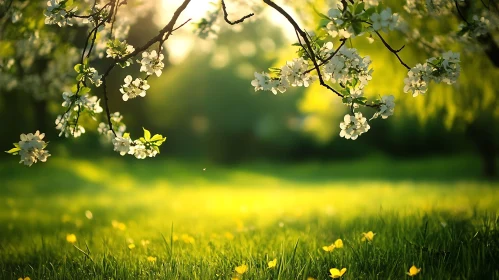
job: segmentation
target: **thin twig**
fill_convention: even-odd
[[[238,20],[234,21],[230,21],[228,18],[228,13],[226,9],[226,6],[224,0],[222,0],[222,9],[224,13],[224,19],[228,24],[233,25],[240,23],[241,23],[248,18],[254,15],[254,13],[249,13],[251,14],[246,15]]]
[[[403,46],[399,49],[396,50],[391,47],[385,40],[378,31],[375,32],[381,40],[382,42],[388,50],[394,54],[402,65],[409,70],[411,69],[400,57],[398,53],[405,47]]]
[[[465,17],[462,13],[456,0],[454,0],[455,5],[459,15],[466,23],[467,24],[469,25],[469,23]]]

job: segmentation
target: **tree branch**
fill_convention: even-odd
[[[319,65],[316,60],[315,54],[309,40],[306,32],[302,30],[294,19],[282,8],[275,3],[270,0],[263,0],[266,4],[273,8],[285,17],[303,39],[306,45],[308,50],[311,54],[310,59],[311,59],[315,69],[317,71],[320,84],[324,87],[328,89],[333,92],[340,97],[345,97],[341,93],[337,91],[327,84],[324,81],[321,73]]]

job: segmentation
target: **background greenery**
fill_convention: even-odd
[[[150,79],[151,88],[146,97],[123,102],[118,89],[126,73],[115,72],[109,83],[112,111],[120,111],[132,135],[141,134],[142,126],[168,137],[158,157],[145,160],[119,156],[109,144],[102,143],[96,134],[97,122],[86,120],[87,133],[78,139],[57,138],[54,126],[55,115],[62,113],[61,97],[37,102],[29,92],[0,92],[1,145],[6,151],[20,134],[40,130],[46,133],[52,158],[28,168],[17,163],[18,158],[3,153],[0,157],[0,279],[16,279],[27,276],[33,279],[228,279],[238,276],[233,268],[246,263],[249,268],[242,279],[329,279],[329,269],[347,267],[344,279],[403,279],[412,264],[423,270],[415,277],[427,279],[499,279],[498,183],[494,177],[498,131],[497,112],[497,71],[481,53],[463,50],[463,72],[457,86],[432,86],[427,95],[414,98],[402,93],[405,71],[379,42],[364,46],[353,42],[363,55],[371,55],[375,70],[369,96],[394,93],[398,100],[395,115],[387,120],[372,121],[371,130],[354,142],[338,138],[338,127],[345,108],[329,93],[317,87],[294,89],[275,96],[268,92],[255,92],[250,84],[254,72],[282,64],[295,55],[281,30],[262,19],[246,24],[243,33],[224,28],[212,52],[202,52],[200,41],[182,64],[168,65],[162,77]],[[156,33],[156,26],[147,14],[132,28],[130,42],[137,46]],[[401,54],[412,65],[428,56],[408,45]],[[345,247],[329,253],[321,249],[340,238],[344,241]],[[457,24],[452,20],[441,25],[419,23],[423,30]],[[405,43],[399,33],[388,37],[395,47]],[[376,232],[373,242],[361,242],[362,232]],[[278,265],[270,270],[266,263],[276,257]],[[325,10],[326,2],[315,1],[317,8]],[[75,234],[75,244],[66,241],[68,234]],[[228,63],[216,62],[221,53]],[[392,1],[395,6],[402,12],[399,1]],[[254,46],[255,52],[248,51],[248,43]],[[276,48],[269,48],[269,37]],[[105,65],[95,64],[101,72]]]

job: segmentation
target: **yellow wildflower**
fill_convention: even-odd
[[[414,264],[411,268],[410,266],[409,272],[406,272],[406,274],[412,277],[418,274],[421,270],[421,268],[417,268]]]
[[[148,240],[141,240],[141,243],[143,247],[145,247],[150,244],[150,241]]]
[[[149,262],[154,263],[157,261],[157,258],[152,256],[148,256],[147,259]]]
[[[277,259],[275,257],[274,260],[268,262],[268,268],[272,268],[276,267],[277,263]]]
[[[312,277],[308,277],[307,280],[316,280],[316,279]]]
[[[332,244],[328,246],[323,246],[322,249],[327,252],[331,252],[335,249],[335,245],[333,244]]]
[[[371,231],[370,231],[366,233],[362,233],[363,236],[361,240],[364,241],[372,241],[374,237],[375,233],[374,233]]]
[[[341,239],[337,239],[334,243],[335,248],[343,248],[343,241]]]
[[[66,238],[67,242],[68,242],[72,244],[76,242],[77,240],[76,235],[74,234],[67,234]]]
[[[26,277],[24,278],[20,277],[20,278],[17,279],[20,280],[31,280],[30,277]]]
[[[130,249],[134,249],[136,247],[134,243],[132,243],[128,245],[129,250]]]
[[[343,268],[340,270],[336,268],[332,268],[331,270],[330,268],[330,275],[331,273],[330,277],[334,278],[332,279],[341,278],[346,271],[348,269],[344,268]]]
[[[234,235],[232,233],[228,232],[227,232],[224,234],[227,239],[229,240],[233,240],[234,239]]]
[[[237,266],[235,269],[235,270],[237,273],[242,275],[243,274],[246,272],[247,272],[248,268],[248,266],[244,264],[240,266]]]
[[[182,233],[181,238],[184,243],[190,244],[194,244],[195,242],[194,238],[193,237],[188,235],[189,234],[183,234]]]
[[[116,229],[124,231],[126,229],[126,225],[123,223],[116,220],[113,220],[112,223],[113,228],[117,228]]]

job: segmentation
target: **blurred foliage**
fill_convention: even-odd
[[[398,157],[472,152],[471,139],[464,136],[470,123],[479,123],[479,132],[488,131],[493,137],[480,137],[494,139],[498,134],[497,118],[498,114],[497,97],[499,73],[481,52],[468,53],[457,45],[449,48],[462,52],[463,70],[457,87],[432,85],[428,94],[415,98],[403,93],[403,80],[407,72],[377,39],[372,45],[363,37],[347,43],[359,49],[361,54],[371,56],[374,70],[373,79],[366,89],[370,98],[380,94],[395,94],[397,102],[394,117],[387,120],[376,120],[372,122],[373,129],[360,139],[353,141],[338,139],[339,123],[345,110],[340,100],[316,84],[305,90],[296,88],[275,96],[267,92],[254,92],[250,82],[255,71],[264,71],[269,67],[281,65],[295,56],[296,47],[291,47],[283,33],[291,27],[284,24],[280,29],[260,17],[253,21],[245,22],[242,33],[229,26],[222,28],[218,41],[204,41],[196,39],[195,46],[184,61],[177,65],[167,65],[162,78],[150,80],[151,88],[146,98],[123,103],[118,90],[124,79],[124,72],[117,71],[110,76],[109,82],[111,111],[119,111],[125,116],[124,121],[133,135],[140,134],[143,125],[168,137],[161,157],[204,157],[209,161],[230,162],[265,158],[282,160],[329,159],[349,158],[380,153]],[[85,120],[89,133],[78,139],[57,139],[53,121],[62,111],[60,97],[43,104],[49,114],[41,122],[36,112],[39,105],[25,92],[0,94],[0,117],[11,121],[0,127],[0,134],[9,136],[0,138],[1,146],[10,146],[18,134],[39,129],[46,131],[51,145],[57,146],[55,155],[82,156],[113,154],[109,145],[102,149],[96,134],[96,122]],[[148,14],[131,29],[129,42],[138,46],[155,34],[157,28]],[[424,60],[428,55],[408,45],[400,54],[411,65]],[[314,30],[312,23],[319,17],[313,11],[313,5],[300,5],[294,12],[306,16],[303,20],[308,29]],[[455,27],[455,20],[441,24],[431,23],[426,27],[421,22],[421,31],[443,28]],[[396,48],[405,43],[401,34],[394,33],[385,38]],[[328,12],[330,1],[312,1],[318,11]],[[394,11],[403,13],[400,1],[390,1]],[[206,45],[214,45],[210,52],[204,51]],[[288,1],[288,5],[293,6],[299,2]],[[99,71],[105,66],[96,64]],[[66,143],[66,147],[53,144]]]

